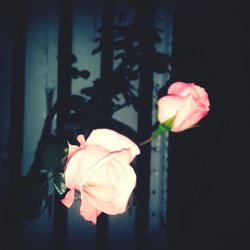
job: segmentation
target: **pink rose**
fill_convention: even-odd
[[[136,155],[140,153],[138,146],[127,137],[109,129],[95,129],[90,135],[86,141],[83,135],[79,135],[76,139],[80,142],[80,146],[69,145],[69,150],[68,157],[65,168],[65,184],[69,190],[62,202],[65,206],[69,207],[73,204],[75,196],[75,190],[79,191],[81,200],[80,213],[83,218],[96,224],[96,220],[101,212],[112,215],[119,214],[126,211],[128,199],[136,184],[136,176],[132,167],[129,165]]]
[[[171,131],[175,132],[179,132],[191,127],[194,125],[205,116],[206,116],[209,110],[210,105],[207,92],[201,87],[196,85],[193,83],[176,82],[169,86],[168,95],[163,97],[158,100],[158,119],[160,123],[164,126],[168,127]]]

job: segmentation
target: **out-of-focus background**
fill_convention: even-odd
[[[111,0],[79,1],[56,0],[48,1],[10,0],[0,5],[0,106],[1,113],[0,146],[0,207],[1,249],[47,250],[103,250],[126,249],[209,250],[250,249],[248,237],[250,229],[249,203],[250,179],[248,144],[249,140],[249,87],[250,81],[249,68],[250,40],[248,7],[244,1],[153,0],[149,1]],[[193,82],[205,88],[210,96],[211,109],[208,115],[199,123],[199,127],[180,133],[167,133],[151,143],[141,147],[141,154],[133,163],[137,178],[137,185],[130,199],[127,212],[117,216],[100,215],[96,227],[82,218],[79,214],[79,202],[68,210],[59,201],[64,195],[59,173],[63,166],[61,160],[65,154],[66,141],[75,142],[75,136],[82,132],[86,137],[95,128],[110,128],[126,135],[138,143],[150,136],[157,121],[157,99],[165,94],[169,85],[175,81]]]

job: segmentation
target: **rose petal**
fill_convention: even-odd
[[[80,210],[80,214],[84,219],[88,221],[92,221],[93,224],[96,224],[97,218],[101,213],[101,211],[97,209],[90,203],[89,202],[84,196],[81,196],[81,203]]]
[[[90,176],[99,168],[99,165],[104,163],[110,159],[106,157],[113,157],[115,156],[110,156],[111,153],[106,149],[98,145],[86,145],[86,147],[83,153],[82,152],[82,157],[80,161],[80,167],[78,173],[81,177],[81,185],[84,185]]]
[[[172,131],[179,132],[177,131],[182,131],[186,129],[191,127],[203,118],[208,112],[205,108],[203,104],[199,103],[197,103],[194,97],[190,94],[189,95],[189,96],[185,98],[176,118],[174,122],[174,127],[173,125]]]
[[[178,114],[175,119],[173,129],[172,127],[172,131],[179,131],[183,129],[183,128],[184,127],[180,126],[183,121],[187,119],[187,117],[190,117],[194,111],[195,107],[196,109],[197,104],[194,100],[193,96],[190,94],[187,96],[189,97],[183,98],[182,104],[178,111]],[[194,123],[190,124],[188,124],[188,128],[189,127],[192,125],[194,125]]]
[[[84,155],[82,152],[86,150],[80,150],[71,157],[68,161],[65,167],[66,168],[65,171],[64,176],[65,174],[65,183],[68,188],[71,189],[75,188],[77,183],[78,183],[79,176],[82,159]]]
[[[122,149],[121,151],[117,152],[117,156],[116,154],[115,159],[116,159],[120,162],[127,163],[128,165],[131,161],[132,156],[131,155],[131,150],[129,149]]]
[[[71,190],[67,192],[64,198],[64,199],[61,200],[61,201],[65,206],[69,208],[70,207],[71,207],[74,201],[75,194],[74,189],[71,189]]]
[[[136,180],[136,176],[132,167],[127,164],[123,164],[121,169],[120,163],[115,162],[114,160],[113,164],[113,168],[120,168],[119,174],[117,174],[117,181],[112,174],[113,173],[109,173],[109,180],[105,183],[106,178],[104,177],[101,179],[95,175],[94,175],[92,180],[90,180],[91,186],[84,190],[84,195],[93,206],[104,212],[108,214],[112,214],[113,215],[123,213],[126,209],[129,197],[131,193],[135,186]],[[104,185],[100,185],[97,180],[102,181],[100,182]],[[96,182],[95,186],[92,182]],[[118,169],[113,169],[114,172]],[[111,197],[114,193],[113,198]]]
[[[68,141],[68,157],[70,157],[70,155],[71,155],[80,148],[78,147],[80,146],[75,145],[71,145]]]
[[[89,179],[96,173],[104,168],[105,169],[107,163],[112,160],[115,159],[122,162],[123,159],[125,164],[129,156],[129,154],[130,150],[124,149],[118,152],[115,152],[111,153],[107,151],[103,148],[99,146],[93,145],[89,145],[86,147],[86,151],[83,156],[82,160],[85,164],[80,168],[81,178],[81,185],[86,185],[84,184],[89,183]],[[89,167],[82,167],[86,165]],[[103,178],[103,176],[100,177]]]
[[[171,95],[176,95],[185,97],[185,96],[191,92],[187,91],[186,91],[187,89],[187,85],[188,87],[187,83],[181,82],[175,82],[169,86],[168,90],[168,94]]]
[[[158,105],[158,119],[160,123],[164,123],[167,120],[173,117],[177,114],[183,103],[183,99],[182,97],[174,96],[165,96],[161,98],[160,98],[157,103]]]
[[[138,146],[131,140],[127,137],[121,134],[109,129],[97,129],[92,131],[86,142],[86,145],[91,145],[91,144],[95,145],[99,145],[109,150],[110,152],[119,151],[122,149],[128,149],[128,147],[131,151],[131,156],[130,163],[134,158],[134,157],[140,153],[140,150]]]
[[[208,114],[208,111],[204,109],[204,106],[202,105],[197,104],[196,108],[193,110],[192,114],[182,121],[179,125],[179,129],[186,128],[188,128],[194,124],[198,123],[202,118]]]
[[[119,196],[118,198],[113,200],[113,203],[119,213],[123,213],[127,208],[127,204],[130,196],[136,184],[136,176],[134,171],[133,168],[128,165],[128,166],[124,168],[126,177],[126,181],[124,181],[120,187],[119,192]]]
[[[84,192],[88,193],[88,195],[94,197],[92,198],[97,199],[108,202],[113,200],[116,199],[119,194],[117,191],[117,188],[120,184],[125,178],[125,173],[123,167],[123,165],[119,164],[117,160],[113,159],[114,155],[113,153],[111,156],[107,157],[105,162],[103,161],[99,164],[89,177],[86,184],[83,187]]]
[[[94,145],[89,145],[82,149],[78,150],[71,158],[70,157],[66,165],[66,169],[64,174],[65,176],[65,183],[68,188],[71,189],[75,188],[80,191],[80,185],[84,185],[85,180],[89,179],[87,174],[90,168],[92,168],[99,162],[103,159],[105,159],[110,153],[104,148],[100,146]]]
[[[81,134],[77,136],[77,139],[80,144],[80,147],[84,147],[85,143],[85,139],[84,135]]]
[[[168,94],[171,95],[177,95],[182,97],[186,97],[187,95],[192,94],[193,97],[199,99],[208,99],[208,95],[204,88],[201,87],[192,83],[176,82],[172,84],[171,84],[168,89]]]

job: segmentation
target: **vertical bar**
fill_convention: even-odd
[[[64,118],[68,111],[67,106],[71,92],[71,70],[70,72],[72,61],[71,62],[72,56],[71,50],[72,44],[72,16],[73,8],[72,1],[62,0],[60,5],[59,22],[59,33],[58,56],[58,96],[59,104],[57,116],[57,135],[60,136],[63,134]],[[55,191],[54,205],[53,228],[53,237],[52,239],[53,249],[57,250],[58,249],[62,250],[67,249],[67,208],[62,205],[61,201],[62,197]]]
[[[102,11],[103,15],[102,17],[103,21],[103,26],[101,42],[101,78],[105,80],[111,80],[111,78],[113,67],[113,35],[114,21],[113,4],[111,0],[109,0],[101,7],[103,7]]]
[[[65,115],[70,111],[67,110],[67,106],[71,92],[71,77],[72,51],[71,53],[72,47],[72,16],[73,8],[72,1],[62,0],[60,5],[59,22],[59,33],[58,56],[58,99],[60,102],[57,119],[57,133],[59,134],[62,132],[64,124],[64,119]]]
[[[135,224],[135,249],[148,249],[149,229],[149,203],[150,181],[150,160],[151,148],[150,143],[141,147],[141,153],[138,159],[137,184],[136,191],[136,198],[137,202]],[[147,41],[144,34],[140,41],[141,55],[141,59],[139,67],[140,71],[139,84],[139,93],[140,103],[138,117],[138,130],[141,141],[142,141],[151,136],[152,126],[152,104],[153,82],[153,71],[150,59],[154,46],[150,39]],[[138,23],[143,33],[147,34],[148,30],[154,28],[154,11],[153,6],[147,6],[147,8],[143,8],[143,2],[138,6],[137,13]]]
[[[15,19],[13,34],[13,52],[12,65],[13,63],[11,86],[10,129],[9,165],[8,180],[8,196],[6,216],[7,237],[3,237],[6,245],[7,243],[8,249],[15,249],[16,244],[20,243],[21,238],[20,232],[21,229],[18,212],[18,199],[15,199],[19,181],[21,176],[22,153],[23,137],[23,128],[24,106],[25,73],[25,51],[27,24],[27,1],[22,1],[21,3],[15,2],[17,11],[12,15],[16,17]]]
[[[108,84],[112,81],[113,61],[113,33],[114,19],[113,6],[113,2],[114,1],[110,0],[105,2],[102,7],[103,7],[102,12],[103,18],[102,25],[103,29],[102,32],[101,45],[100,43],[101,49],[101,78],[103,83],[108,87]],[[108,250],[108,232],[109,226],[108,215],[103,213],[98,217],[97,221],[96,236],[97,250]]]

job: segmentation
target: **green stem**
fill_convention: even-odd
[[[142,146],[150,142],[155,139],[162,133],[167,132],[165,131],[169,130],[168,128],[161,124],[159,124],[157,128],[151,137],[140,143],[139,142],[139,146]]]
[[[138,144],[141,146],[142,146],[150,142],[155,139],[160,135],[156,133],[151,136],[151,137],[144,141]]]

